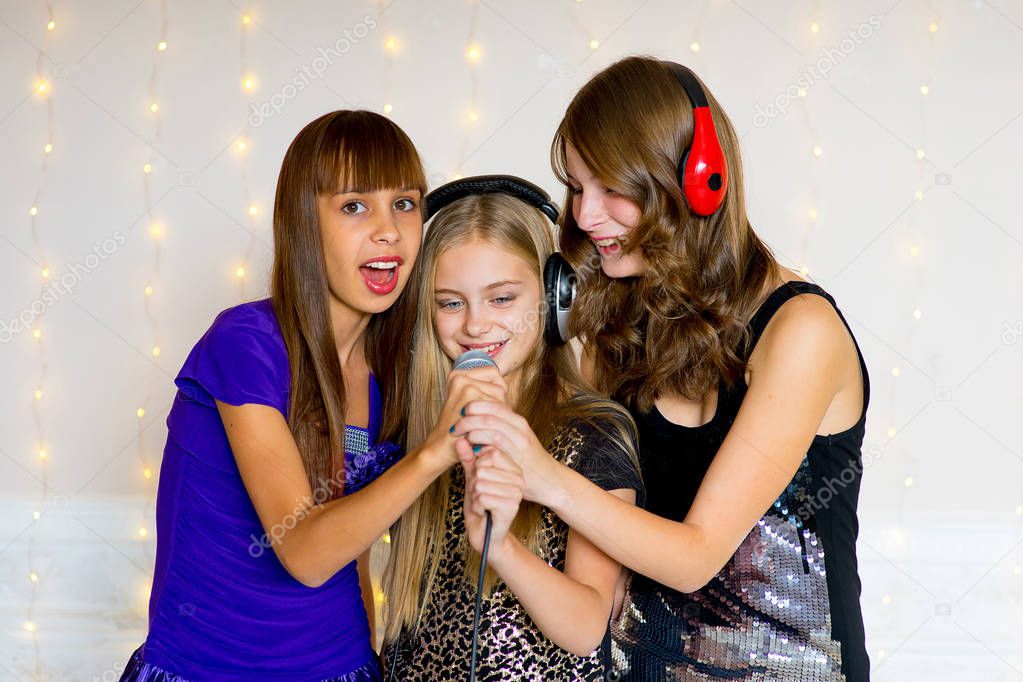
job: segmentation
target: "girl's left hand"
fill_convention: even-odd
[[[519,466],[524,484],[523,498],[553,509],[558,502],[559,489],[555,482],[560,465],[541,444],[525,419],[516,413],[504,402],[475,400],[467,404],[462,418],[454,425],[455,433],[462,440],[491,447],[509,456]]]
[[[522,500],[523,483],[520,467],[507,455],[493,448],[486,447],[477,455],[472,452],[472,447],[463,438],[456,442],[456,447],[465,472],[466,482],[464,501],[464,519],[466,531],[470,544],[477,552],[482,553],[486,524],[486,510],[490,511],[492,518],[491,540],[488,555],[488,563],[498,560],[504,553],[509,538],[509,530]]]

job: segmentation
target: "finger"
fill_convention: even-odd
[[[501,469],[489,466],[477,466],[476,473],[476,480],[481,481],[492,482],[509,485],[517,485],[521,480],[521,476],[518,472]]]
[[[475,470],[476,464],[476,457],[473,451],[473,447],[465,438],[459,437],[455,442],[454,446],[460,460],[467,472],[471,470]]]
[[[492,447],[488,447],[483,455],[477,458],[476,466],[478,471],[484,468],[496,469],[515,474],[521,475],[522,469],[516,459],[498,448]]]

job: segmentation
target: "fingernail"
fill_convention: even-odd
[[[463,408],[461,408],[461,416],[466,416],[466,409],[463,405]]]
[[[449,432],[453,434],[455,431],[455,425],[452,425],[449,430]]]

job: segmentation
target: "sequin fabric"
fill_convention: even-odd
[[[671,590],[640,577],[633,577],[620,617],[612,624],[614,680],[667,680],[820,681],[845,680],[841,672],[840,644],[832,640],[825,553],[814,528],[811,467],[806,457],[791,482],[741,544],[727,565],[703,589],[687,594]]]

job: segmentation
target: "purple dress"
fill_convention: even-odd
[[[157,554],[150,604],[148,638],[132,657],[121,679],[146,682],[287,680],[292,681],[346,681],[379,680],[380,668],[374,651],[354,560],[317,589],[297,582],[278,561],[240,477],[214,398],[229,404],[257,403],[273,407],[288,415],[290,370],[286,349],[269,298],[223,310],[189,355],[175,381],[179,389],[167,420],[168,429],[157,498]],[[345,495],[371,482],[401,455],[397,445],[377,442],[381,410],[380,390],[371,374],[369,429],[345,428]]]

